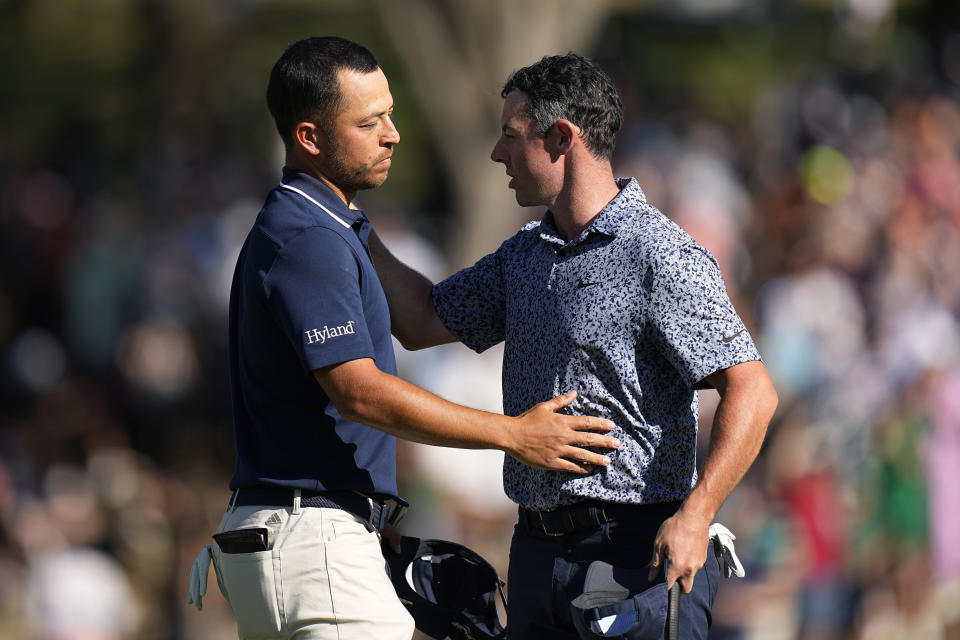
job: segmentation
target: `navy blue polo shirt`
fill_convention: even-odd
[[[231,291],[229,317],[231,385],[238,461],[230,488],[276,485],[321,491],[346,489],[396,495],[395,437],[379,430],[343,418],[311,373],[317,368],[361,358],[372,358],[380,370],[396,376],[396,364],[390,333],[390,318],[385,295],[368,253],[370,224],[362,211],[351,209],[318,179],[299,171],[284,167],[282,182],[270,192],[239,254]]]

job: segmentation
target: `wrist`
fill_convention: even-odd
[[[680,515],[685,519],[691,519],[707,526],[714,520],[718,507],[713,505],[712,501],[705,499],[694,490],[683,503],[678,511],[678,515]]]
[[[492,431],[493,435],[493,446],[498,449],[511,456],[516,458],[519,447],[516,441],[516,435],[519,425],[517,424],[518,418],[503,415],[491,414],[494,418]]]

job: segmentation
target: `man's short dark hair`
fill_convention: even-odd
[[[598,158],[612,159],[616,135],[622,124],[622,103],[611,80],[596,63],[581,55],[571,52],[565,55],[546,56],[536,63],[515,71],[508,79],[501,93],[504,98],[514,90],[520,91],[528,98],[523,114],[532,121],[538,135],[544,136],[559,118],[567,119],[581,128],[587,148]]]
[[[339,109],[341,102],[338,75],[340,68],[365,73],[375,72],[379,65],[374,55],[365,47],[346,39],[332,37],[312,37],[294,43],[287,48],[273,67],[267,89],[267,103],[281,137],[287,146],[292,142],[292,128],[299,122],[310,121],[322,128],[328,125]]]

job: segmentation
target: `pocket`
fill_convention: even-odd
[[[356,625],[359,619],[369,624],[369,632],[358,637],[382,638],[387,636],[385,629],[396,628],[397,637],[402,635],[401,631],[411,624],[411,617],[399,599],[391,581],[378,534],[368,531],[362,523],[345,520],[332,523],[336,533],[336,539],[326,545],[325,551],[332,603],[338,621]]]
[[[344,519],[338,520],[329,517],[329,526],[332,534],[327,543],[333,547],[343,547],[356,546],[365,547],[369,545],[376,534],[371,531],[366,524],[353,520],[353,516],[348,515],[344,515]]]
[[[233,554],[217,553],[219,582],[224,596],[230,605],[237,622],[239,636],[242,640],[272,637],[281,631],[282,621],[278,598],[273,551],[268,550],[258,552]]]

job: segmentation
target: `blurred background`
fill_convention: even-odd
[[[234,454],[227,378],[226,307],[234,259],[267,191],[278,182],[283,152],[263,99],[269,69],[288,44],[310,35],[342,35],[372,48],[390,79],[401,137],[389,180],[360,201],[393,250],[438,280],[487,253],[541,210],[519,210],[489,152],[498,134],[499,89],[509,72],[549,54],[575,50],[593,57],[613,76],[625,104],[625,122],[615,157],[616,174],[637,176],[649,199],[718,257],[732,298],[751,331],[780,392],[781,403],[760,458],[717,518],[734,530],[748,577],[721,585],[711,639],[960,638],[960,547],[950,535],[960,529],[960,494],[951,475],[960,467],[960,16],[956,1],[864,0],[0,0],[0,637],[50,640],[223,639],[236,637],[232,618],[212,579],[203,613],[186,604],[188,568],[214,529],[226,504]],[[515,509],[501,494],[499,454],[405,445],[400,447],[401,487],[414,506],[401,528],[408,534],[457,540],[483,553],[504,577]],[[457,345],[414,354],[397,347],[402,376],[460,403],[500,412],[499,349],[480,357]],[[707,443],[717,393],[704,392],[701,443]]]

